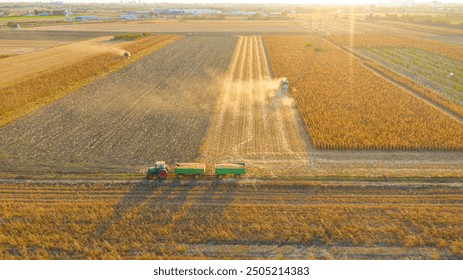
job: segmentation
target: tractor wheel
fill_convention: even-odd
[[[166,179],[167,177],[167,171],[163,170],[161,170],[158,175],[159,178],[162,179]]]

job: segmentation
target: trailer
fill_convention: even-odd
[[[177,178],[182,178],[186,175],[191,176],[195,176],[193,177],[198,178],[201,176],[205,174],[205,164],[201,163],[176,163],[173,171]]]
[[[246,167],[244,162],[238,162],[234,163],[221,163],[215,164],[215,175],[221,178],[228,175],[234,176],[238,178],[242,175],[246,173]]]

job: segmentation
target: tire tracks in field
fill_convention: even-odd
[[[83,88],[78,91],[11,124],[0,129],[0,163],[3,171],[12,171],[25,169],[49,172],[82,172],[80,170],[126,172],[135,172],[157,159],[169,161],[192,161],[199,156],[199,150],[207,131],[220,90],[220,84],[215,82],[225,76],[237,39],[230,36],[192,36],[185,38]]]
[[[275,174],[275,165],[286,163],[293,165],[305,165],[308,161],[309,140],[303,128],[303,124],[293,104],[287,102],[291,97],[277,95],[279,80],[272,77],[263,42],[261,36],[241,36],[238,41],[228,73],[205,141],[203,147],[201,156],[208,165],[215,162],[238,161],[243,161],[260,169],[265,169],[270,173]]]
[[[92,186],[34,185],[1,185],[0,192],[0,202],[8,203],[15,202],[41,203],[50,204],[59,203],[90,204],[101,203],[114,204],[115,214],[120,217],[131,209],[142,204],[157,205],[182,205],[188,202],[190,207],[203,206],[212,207],[221,206],[227,208],[230,204],[241,205],[287,205],[289,211],[303,211],[296,206],[300,205],[311,206],[315,204],[340,205],[417,205],[424,204],[457,207],[463,205],[463,189],[459,183],[436,183],[432,184],[420,183],[376,183],[366,182],[351,186],[341,183],[313,185],[307,185],[303,182],[298,185],[285,183],[284,186],[274,182],[264,182],[260,185],[252,186],[239,182],[235,182],[224,185],[222,181],[216,180],[207,184],[196,183],[190,186],[180,186],[173,182],[157,186],[153,186],[142,180],[125,185],[117,186],[106,186],[96,185]]]

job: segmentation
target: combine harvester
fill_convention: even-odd
[[[176,163],[173,169],[173,173],[176,177],[180,179],[186,176],[194,176],[195,179],[199,179],[201,176],[206,175],[206,168],[205,164],[201,163]],[[215,164],[215,175],[219,178],[223,178],[226,176],[234,176],[237,178],[246,173],[246,168],[245,163],[242,162],[238,163],[221,163]],[[147,179],[151,179],[156,176],[160,179],[166,179],[168,175],[169,171],[169,166],[163,161],[156,161],[154,166],[148,168],[147,173]]]

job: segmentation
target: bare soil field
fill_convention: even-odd
[[[297,164],[304,163],[308,156],[307,150],[309,145],[309,140],[305,133],[303,123],[291,97],[278,92],[280,80],[272,77],[261,37],[257,36],[244,36],[239,39],[217,106],[216,111],[212,119],[205,143],[202,148],[202,159],[208,163],[232,161],[244,161],[252,168],[272,170],[273,174],[284,174],[290,170],[289,162],[296,160]],[[277,162],[281,163],[286,162],[285,170],[274,170]],[[260,168],[257,164],[258,160],[266,162],[268,166]]]
[[[92,185],[0,185],[0,259],[254,259],[258,258],[271,259],[463,259],[463,192],[460,184],[392,183],[342,183],[239,181],[231,180],[180,184],[174,181],[159,183],[144,181],[130,184]]]
[[[119,41],[110,41],[114,38],[111,35],[97,38],[45,49],[6,58],[0,60],[0,75],[2,78],[0,82],[0,87],[10,84],[15,81],[19,81],[38,73],[61,67],[67,64],[71,64],[91,56],[93,56],[104,53],[116,53],[122,55],[125,42]],[[43,44],[53,44],[53,42],[47,41],[42,41]],[[33,42],[29,47],[36,49]],[[23,41],[28,45],[27,41]],[[10,43],[11,41],[6,41]]]
[[[116,172],[121,171],[135,173],[144,166],[151,164],[154,160],[193,161],[198,155],[200,146],[206,133],[215,104],[220,92],[219,81],[223,78],[234,49],[236,41],[235,37],[215,36],[202,37],[192,36],[145,57],[121,70],[15,122],[0,129],[0,164],[3,170],[57,172]]]
[[[5,56],[9,56],[27,53],[77,42],[110,35],[108,32],[74,32],[70,34],[69,32],[49,31],[14,30],[0,30],[0,57]]]
[[[300,28],[295,22],[286,20],[258,21],[230,20],[187,20],[181,21],[177,19],[171,19],[169,20],[162,19],[158,20],[129,22],[94,23],[90,24],[62,25],[63,26],[48,26],[31,28],[30,30],[53,31],[91,31],[124,32],[145,32],[168,33],[187,33],[191,32],[206,33],[219,33],[223,34],[248,33],[254,34],[269,33],[286,33],[301,32]]]
[[[82,32],[72,32],[62,31],[44,31],[34,30],[23,29],[19,30],[0,30],[0,40],[13,40],[36,41],[53,41],[74,42],[87,40],[110,35],[114,34],[116,32],[98,32],[90,30]]]
[[[20,54],[25,53],[32,52],[44,49],[61,45],[66,44],[66,42],[57,41],[41,40],[32,41],[30,40],[0,40],[0,56],[11,56]]]

